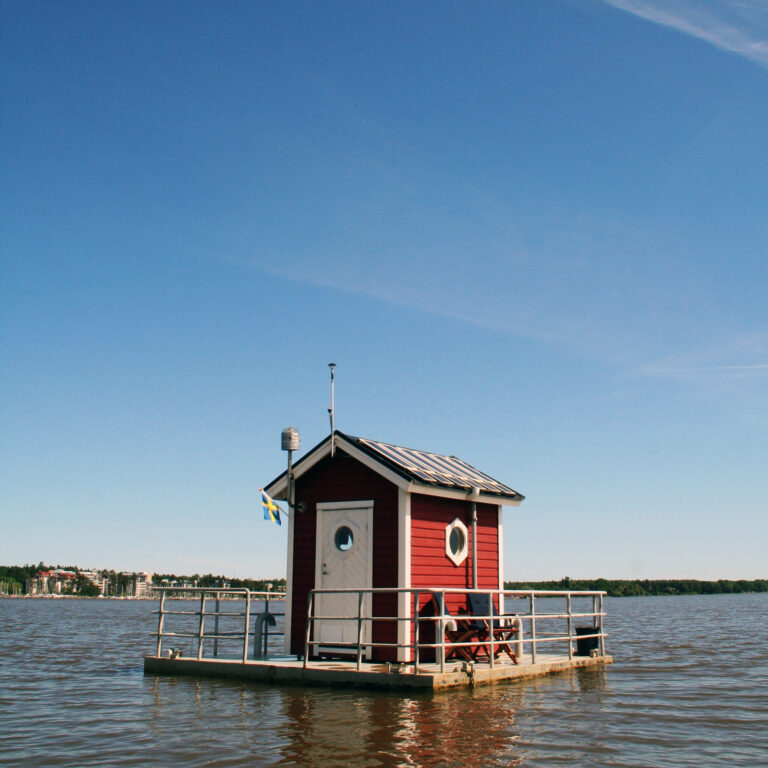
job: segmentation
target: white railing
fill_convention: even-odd
[[[196,587],[184,588],[168,587],[154,589],[159,595],[158,621],[156,655],[161,657],[164,638],[191,638],[197,641],[196,659],[204,659],[205,641],[213,640],[212,655],[215,659],[219,654],[219,643],[236,643],[242,646],[242,662],[248,661],[249,640],[253,636],[253,658],[267,657],[269,637],[282,636],[283,632],[276,629],[270,633],[269,628],[276,625],[275,617],[285,615],[271,610],[270,603],[285,600],[285,592],[257,592],[246,589],[228,588],[206,588]],[[166,617],[199,617],[196,631],[167,631]],[[192,601],[199,594],[199,610],[177,610],[167,607],[167,601],[176,598]],[[237,619],[242,619],[241,627],[233,630],[220,629],[221,618],[230,625]],[[263,601],[264,612],[254,616],[251,611],[254,601]],[[242,610],[230,611],[231,603],[242,601]],[[207,631],[206,618],[213,618],[214,624],[212,631]],[[178,654],[177,649],[171,649],[171,655]],[[207,601],[213,601],[213,611],[210,605]],[[250,622],[255,617],[253,628]]]
[[[437,663],[443,673],[449,656],[464,648],[470,653],[481,645],[486,647],[489,667],[494,668],[500,648],[511,645],[519,659],[527,647],[531,663],[536,664],[541,646],[565,643],[569,660],[574,656],[574,645],[595,645],[598,656],[605,656],[604,591],[471,590],[411,588],[407,589],[368,588],[364,589],[314,589],[309,591],[303,660],[304,668],[310,664],[314,654],[353,656],[359,670],[368,649],[393,648],[394,657],[417,672],[427,663]],[[267,658],[269,637],[280,638],[284,633],[277,628],[275,618],[285,614],[274,611],[270,603],[285,601],[284,592],[258,592],[234,588],[157,588],[159,598],[156,656],[161,656],[165,639],[194,639],[197,648],[185,657],[199,660],[219,657],[219,643],[237,644],[237,659],[248,662],[251,638],[253,642],[252,659]],[[485,623],[489,628],[507,627],[503,640],[490,630],[482,641],[471,638],[462,642],[445,636],[447,627],[469,623]],[[355,623],[355,640],[351,642],[323,640],[316,631],[318,621]],[[346,595],[354,599],[355,609],[341,616],[317,612],[317,597],[322,595]],[[452,614],[447,610],[447,602],[468,601],[470,594],[486,597],[491,612],[487,614],[466,611]],[[406,642],[374,640],[374,627],[382,624],[408,627]],[[403,604],[400,595],[406,595],[410,616],[372,614],[379,596],[392,596],[395,613],[400,613]],[[198,610],[175,609],[174,598],[189,601],[198,597]],[[542,612],[541,605],[544,600],[559,600],[565,609]],[[167,621],[188,617],[182,631],[168,631]],[[254,615],[252,608],[256,601],[263,601],[263,612]],[[433,601],[435,609],[431,615],[425,615],[423,608]],[[585,603],[590,610],[575,610],[575,603]],[[574,621],[589,621],[589,627],[576,627]],[[171,656],[181,655],[179,649],[171,648]],[[233,603],[241,603],[237,610],[231,610]],[[434,660],[424,661],[425,655],[434,656]],[[212,632],[207,622],[213,618]],[[520,611],[520,600],[527,610]],[[518,610],[507,613],[510,606]],[[222,630],[220,622],[229,625]]]
[[[604,605],[605,591],[472,590],[411,588],[404,589],[368,588],[364,589],[314,589],[309,591],[304,650],[304,667],[308,666],[313,654],[320,655],[325,647],[331,649],[326,655],[354,655],[359,670],[367,648],[395,648],[395,656],[402,649],[408,649],[406,664],[412,664],[416,673],[422,664],[420,658],[424,649],[433,649],[441,672],[445,670],[447,651],[478,648],[478,641],[472,639],[462,642],[446,641],[446,628],[457,622],[485,622],[491,629],[506,625],[514,635],[514,640],[498,640],[494,631],[489,631],[482,644],[488,647],[488,664],[493,668],[499,647],[512,643],[519,649],[529,648],[531,664],[536,664],[540,646],[554,643],[567,644],[568,659],[574,656],[573,644],[584,646],[586,640],[596,640],[598,656],[605,656]],[[398,595],[409,595],[410,617],[389,615],[376,617],[372,613],[376,595]],[[493,615],[466,612],[451,615],[446,608],[446,597],[459,595],[466,599],[471,595],[486,596]],[[317,596],[340,595],[356,596],[357,612],[344,615],[330,615],[317,612]],[[350,642],[322,640],[316,631],[317,621],[330,622],[356,622],[356,641]],[[395,624],[398,628],[403,621],[413,628],[409,642],[386,642],[373,640],[376,623]],[[536,603],[546,599],[565,600],[565,610],[543,613]],[[528,612],[505,613],[506,604],[520,600],[527,601]],[[424,616],[422,600],[426,595],[428,603],[434,600],[438,609],[432,615]],[[422,629],[427,621],[434,629],[434,641],[423,641]],[[574,601],[591,601],[591,610],[574,611]],[[574,620],[586,620],[591,622],[588,627],[575,627]],[[373,597],[368,602],[364,598],[367,594]],[[560,624],[553,633],[552,624]],[[370,606],[370,616],[365,609],[366,605]]]

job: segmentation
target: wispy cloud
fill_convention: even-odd
[[[768,375],[768,333],[764,332],[737,339],[728,344],[693,355],[660,361],[645,366],[638,372],[643,376],[681,380],[710,380],[714,377],[745,378],[762,377]]]
[[[758,364],[756,365],[740,365],[706,366],[681,368],[657,367],[649,366],[643,369],[645,373],[650,375],[657,374],[662,375],[707,373],[708,372],[733,372],[756,371],[768,370],[768,364]]]
[[[669,27],[707,42],[719,48],[747,58],[764,66],[768,66],[768,5],[762,0],[603,0],[608,4],[661,25]]]
[[[382,281],[377,285],[348,273],[341,279],[334,275],[324,276],[307,271],[299,272],[295,269],[279,267],[243,258],[220,256],[221,260],[251,269],[255,269],[280,279],[351,295],[359,296],[394,306],[402,307],[430,315],[448,318],[496,332],[510,334],[545,342],[554,342],[558,337],[557,330],[519,319],[510,318],[508,313],[500,311],[494,306],[472,301],[460,302],[450,295],[426,292],[417,284],[402,283],[395,285]]]

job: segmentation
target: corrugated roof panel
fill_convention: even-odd
[[[362,438],[356,438],[360,444],[384,457],[401,470],[421,481],[429,484],[468,489],[476,485],[482,491],[511,496],[521,497],[518,493],[509,487],[497,481],[458,458],[441,455],[392,445]]]

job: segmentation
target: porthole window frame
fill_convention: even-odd
[[[468,555],[468,530],[465,524],[459,518],[455,518],[445,529],[445,553],[449,560],[451,560],[455,566],[461,565],[466,559]],[[453,552],[451,545],[451,538],[454,531],[460,531],[462,538],[462,546],[457,552]]]
[[[347,555],[355,549],[357,542],[352,527],[345,521],[338,525],[333,535],[333,541],[336,552],[341,555]],[[338,538],[340,533],[345,529],[349,531],[349,535],[351,539],[351,545],[345,549],[340,546]]]

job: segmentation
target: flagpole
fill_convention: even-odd
[[[287,463],[287,503],[289,514],[292,510],[292,504],[291,500],[292,488],[292,450],[288,448],[287,452],[288,456]]]

